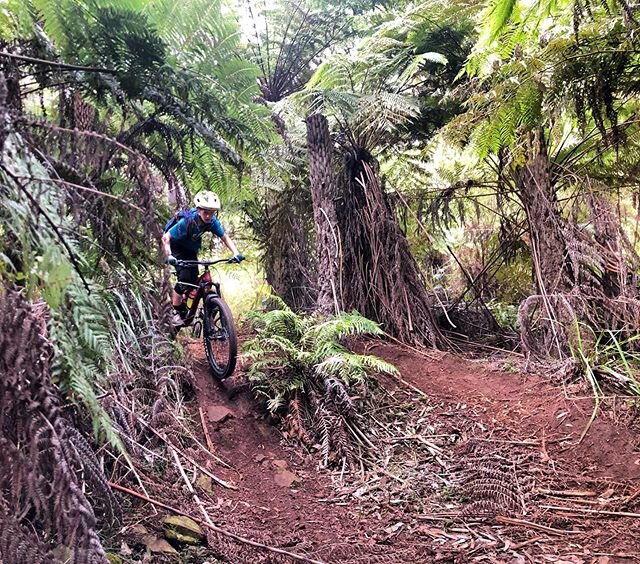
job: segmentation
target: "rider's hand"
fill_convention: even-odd
[[[239,253],[233,256],[232,261],[236,263],[240,263],[241,261],[245,260],[245,257],[241,254]]]
[[[178,261],[177,260],[173,255],[169,255],[166,260],[167,264],[174,266],[176,265]]]

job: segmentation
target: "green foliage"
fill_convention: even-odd
[[[42,296],[52,308],[57,306],[71,277],[72,264],[69,253],[75,253],[75,244],[69,241],[65,250],[59,243],[59,231],[50,218],[55,217],[60,203],[59,194],[49,190],[43,182],[27,182],[33,176],[46,181],[48,173],[27,148],[20,136],[11,134],[5,142],[6,159],[0,160],[0,196],[3,204],[0,212],[3,228],[0,241],[10,266],[7,278],[24,284],[29,294],[37,299]],[[42,220],[34,222],[34,217]]]
[[[49,74],[34,73],[43,88],[58,81],[71,86],[97,107],[106,110],[107,126],[119,128],[114,134],[147,157],[172,186],[178,178],[195,192],[205,188],[220,189],[223,196],[235,193],[228,186],[236,171],[244,166],[247,160],[259,159],[265,143],[273,134],[267,110],[256,103],[258,68],[240,56],[239,31],[235,19],[228,13],[222,1],[207,2],[196,0],[177,4],[163,0],[144,3],[127,0],[95,3],[87,0],[28,0],[29,10],[11,12],[14,34],[31,42],[32,55],[44,59],[61,58],[68,63],[105,69],[104,73],[58,73],[53,79]],[[103,170],[88,169],[94,176]]]
[[[640,396],[640,355],[637,351],[637,343],[640,339],[638,335],[623,340],[616,332],[606,331],[596,337],[589,328],[583,328],[583,332],[589,331],[592,337],[591,342],[587,342],[583,339],[579,339],[572,349],[572,355],[583,365],[586,376],[589,380],[594,393],[597,397],[602,394],[601,388],[610,389],[622,394]]]
[[[291,392],[304,386],[299,378],[337,376],[347,385],[357,382],[365,382],[368,375],[378,372],[394,373],[395,369],[383,361],[364,355],[357,355],[349,351],[344,343],[348,337],[363,335],[380,335],[382,331],[377,324],[355,313],[346,313],[322,321],[313,317],[301,317],[281,303],[280,308],[262,313],[255,312],[248,318],[259,333],[258,337],[245,343],[246,356],[253,361],[249,371],[250,378],[261,394],[271,397],[282,394],[284,388]],[[285,379],[278,383],[269,376],[274,371],[287,373],[293,376],[296,384],[290,389]],[[280,383],[286,386],[279,390]]]
[[[253,59],[261,70],[260,83],[263,100],[271,103],[280,101],[303,88],[321,57],[327,51],[331,52],[335,46],[348,41],[355,33],[356,18],[353,17],[354,5],[361,4],[351,0],[334,4],[315,0],[301,0],[295,3],[277,0],[259,6],[252,2],[243,0],[244,11],[250,15],[246,25],[253,27],[249,40],[249,46],[253,54]]]
[[[493,2],[493,7],[490,13],[489,26],[489,41],[494,41],[504,29],[508,21],[510,20],[516,5],[516,0],[505,0],[501,1]]]
[[[89,293],[83,285],[77,282],[68,285],[59,308],[51,312],[48,329],[54,353],[51,366],[52,378],[69,400],[87,410],[91,420],[95,436],[101,441],[107,441],[120,450],[124,450],[118,435],[113,428],[111,420],[97,399],[98,390],[106,385],[106,377],[111,370],[113,354],[110,329],[105,303],[96,292]]]
[[[434,125],[444,123],[455,109],[456,104],[451,102],[441,103],[470,48],[465,36],[470,32],[470,25],[461,18],[450,17],[445,6],[419,3],[403,14],[395,14],[379,24],[368,37],[362,38],[348,54],[336,53],[318,66],[299,98],[309,112],[320,112],[335,116],[343,129],[347,128],[361,146],[380,150],[406,138],[409,129],[415,137],[427,136],[433,132]],[[436,17],[439,24],[434,24],[432,17]]]
[[[255,67],[237,56],[237,27],[232,18],[221,18],[221,3],[192,3],[200,13],[183,12],[172,2],[37,0],[17,4],[11,1],[3,15],[10,27],[4,31],[21,54],[34,58],[106,69],[102,72],[82,71],[41,63],[3,59],[0,80],[0,109],[11,108],[2,118],[3,150],[0,154],[0,250],[3,280],[20,285],[29,298],[50,308],[48,332],[55,352],[52,361],[53,378],[80,415],[90,418],[97,437],[121,448],[122,422],[114,429],[98,396],[107,388],[119,392],[133,380],[144,381],[149,390],[158,387],[155,411],[178,386],[167,383],[167,366],[177,366],[177,348],[166,338],[168,308],[164,297],[149,293],[158,283],[150,266],[155,262],[166,196],[163,175],[179,202],[185,179],[196,189],[218,185],[231,194],[237,187],[237,168],[270,129],[258,118],[263,109],[250,101],[257,91]],[[7,71],[22,79],[13,83],[8,100],[4,79]],[[25,108],[38,114],[37,123]],[[176,54],[185,56],[178,64]]]
[[[518,145],[522,133],[535,125],[551,129],[559,124],[563,128],[568,119],[577,118],[583,133],[594,125],[606,143],[618,144],[622,138],[618,126],[618,114],[624,111],[624,99],[632,92],[637,92],[639,86],[628,71],[635,67],[636,39],[632,29],[636,26],[635,19],[629,20],[628,5],[623,1],[612,5],[556,1],[527,3],[510,0],[500,0],[490,4],[482,15],[483,29],[466,68],[469,76],[478,76],[480,87],[470,99],[468,117],[473,116],[480,153],[485,155],[504,147],[512,149]],[[540,41],[540,33],[544,33],[544,41]],[[482,122],[478,127],[479,114]]]
[[[352,353],[346,345],[348,338],[363,335],[380,335],[381,331],[377,324],[355,313],[346,313],[326,319],[299,316],[280,302],[279,308],[264,312],[255,312],[249,317],[258,335],[244,344],[244,356],[251,362],[248,373],[254,393],[264,401],[269,412],[280,415],[291,433],[311,447],[316,442],[323,444],[322,451],[325,464],[343,458],[350,462],[353,456],[352,449],[347,443],[337,440],[340,436],[357,434],[366,399],[370,396],[373,383],[370,376],[381,373],[396,374],[396,368],[376,357]],[[327,429],[333,429],[335,435],[332,443]]]

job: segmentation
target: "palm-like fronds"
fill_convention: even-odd
[[[317,364],[315,369],[317,373],[326,376],[336,377],[343,381],[360,381],[368,373],[379,373],[396,374],[397,370],[394,366],[376,357],[368,355],[346,355],[338,353],[328,357],[324,360]]]
[[[339,343],[347,337],[359,335],[381,335],[382,331],[377,323],[363,317],[355,312],[351,313],[344,313],[339,316],[318,322],[313,322],[312,326],[308,328],[305,334],[303,335],[301,344],[306,347],[314,348],[317,346],[321,346],[326,343]]]
[[[283,309],[274,309],[265,313],[252,312],[247,318],[257,327],[263,337],[267,338],[276,335],[280,335],[292,342],[298,342],[302,336],[304,331],[304,324],[302,318],[286,307],[286,305],[279,300],[278,306]]]
[[[263,99],[268,102],[277,102],[300,90],[311,75],[313,67],[317,65],[319,56],[326,50],[354,33],[350,13],[350,2],[343,5],[330,6],[326,5],[321,9],[308,0],[297,0],[293,2],[273,2],[259,6],[251,2],[246,2],[245,10],[249,13],[253,27],[254,34],[249,40],[254,60],[261,70],[260,82]]]

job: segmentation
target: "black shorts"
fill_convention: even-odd
[[[191,266],[175,266],[178,281],[175,287],[175,291],[180,294],[184,294],[190,290],[197,288],[198,284],[198,280],[199,270],[197,265]],[[198,260],[197,254],[179,249],[172,248],[172,254],[177,260],[194,261]]]

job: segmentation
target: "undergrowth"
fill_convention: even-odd
[[[374,356],[354,353],[349,347],[349,338],[366,335],[380,335],[382,331],[377,324],[356,313],[346,313],[326,318],[297,315],[281,301],[276,299],[279,308],[263,312],[252,312],[248,318],[258,335],[244,344],[244,354],[250,363],[248,373],[253,392],[264,404],[269,413],[279,418],[286,432],[314,450],[319,450],[325,466],[344,464],[354,466],[357,458],[362,460],[362,453],[373,446],[367,431],[369,422],[367,414],[375,405],[377,386],[373,375],[383,373],[394,374],[398,371],[394,366]]]

